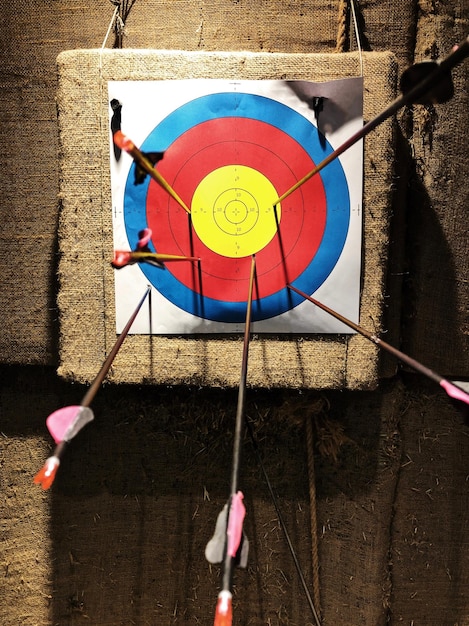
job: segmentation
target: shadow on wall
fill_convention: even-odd
[[[403,349],[443,375],[457,376],[459,367],[465,370],[468,340],[461,327],[461,307],[458,301],[457,286],[457,275],[454,259],[454,252],[447,240],[442,223],[441,209],[433,206],[423,181],[422,164],[414,161],[411,177],[407,205],[407,270],[403,288]],[[448,206],[452,202],[448,198]],[[462,371],[463,376],[467,373]]]
[[[390,552],[393,586],[391,607],[392,623],[410,623],[414,618],[423,624],[450,625],[467,623],[468,609],[466,590],[469,577],[469,545],[467,541],[467,511],[468,501],[467,478],[467,458],[469,446],[468,430],[458,406],[436,391],[435,386],[427,382],[416,385],[415,375],[406,375],[408,404],[402,417],[400,427],[403,443],[403,457],[396,493],[392,523],[392,544]]]
[[[66,455],[49,497],[52,577],[51,607],[52,622],[65,626],[82,623],[83,618],[103,626],[119,624],[187,623],[212,617],[215,599],[220,585],[219,568],[204,561],[205,545],[214,532],[215,519],[228,498],[236,390],[116,386],[103,387],[93,407],[97,419],[77,436]],[[395,483],[401,463],[402,445],[398,426],[403,414],[402,395],[390,381],[377,392],[328,392],[326,398],[331,405],[326,414],[316,419],[316,477],[325,610],[333,616],[342,583],[350,587],[349,605],[337,624],[356,623],[365,609],[356,600],[365,588],[376,595],[372,603],[383,615],[381,579],[387,566]],[[248,568],[235,574],[235,611],[241,624],[302,623],[309,612],[250,441],[244,443],[240,485],[246,496],[246,531],[252,545]],[[309,489],[303,421],[317,394],[277,390],[248,390],[247,413],[255,422],[255,433],[271,481],[308,582],[310,575],[311,535],[309,513]],[[2,432],[11,450],[16,441],[45,431],[44,418],[59,406],[76,403],[82,397],[83,387],[61,382],[50,368],[2,368]],[[455,545],[443,546],[440,558],[451,560],[451,576],[458,576],[461,566]],[[418,509],[414,498],[410,503],[404,492],[400,519],[405,532],[412,512]],[[22,472],[32,476],[39,468],[36,454],[22,460]],[[33,485],[30,497],[37,498],[37,507],[43,506],[43,494]],[[2,469],[8,483],[15,480],[16,467]],[[317,456],[321,446],[337,455]],[[419,470],[411,480],[434,475]],[[450,522],[460,538],[459,518]],[[342,567],[338,573],[334,557],[339,554]],[[343,578],[354,572],[354,585]],[[11,575],[3,583],[16,585]],[[340,449],[329,444],[341,442]],[[30,533],[32,522],[24,528]],[[365,528],[367,540],[361,538]]]
[[[186,623],[211,617],[220,582],[219,567],[209,566],[204,557],[205,544],[213,533],[215,521],[228,496],[232,449],[232,437],[237,395],[235,390],[214,390],[118,386],[103,388],[95,405],[96,422],[80,434],[65,459],[53,493],[52,522],[56,594],[54,598],[54,616],[62,624],[74,624],[75,614],[82,613],[101,625],[114,624],[124,616],[131,623]],[[248,571],[236,574],[236,614],[241,623],[262,625],[276,619],[279,624],[301,623],[308,609],[249,439],[244,442],[240,485],[246,495],[246,531],[252,545]],[[259,447],[307,576],[310,571],[310,531],[307,463],[302,422],[313,394],[276,390],[248,391],[247,413],[254,421]],[[391,456],[382,455],[381,394],[336,392],[329,395],[331,430],[343,444],[336,463],[333,458],[318,463],[318,498],[334,500],[339,494],[349,500],[361,497],[374,488],[377,470],[397,461],[395,442]],[[390,510],[381,511],[388,530]]]
[[[50,496],[50,534],[52,542],[53,588],[51,603],[53,622],[65,626],[78,623],[85,617],[103,626],[119,623],[183,623],[211,615],[220,583],[219,568],[204,561],[205,545],[213,533],[216,518],[228,498],[232,447],[232,437],[237,395],[235,390],[104,386],[93,405],[95,420],[77,436],[64,458]],[[251,555],[247,571],[236,575],[236,587],[243,600],[237,599],[237,615],[242,623],[261,624],[277,619],[278,623],[300,622],[309,609],[305,601],[252,446],[246,438],[243,448],[241,486],[246,495],[246,531],[251,542]],[[310,571],[310,530],[307,464],[302,420],[312,394],[277,390],[248,391],[247,413],[255,422],[255,431],[266,467],[297,550],[307,579]],[[380,394],[339,392],[327,395],[332,406],[330,417],[333,432],[343,432],[344,446],[337,465],[332,459],[318,464],[319,498],[331,498],[344,491],[350,500],[371,489],[379,462]],[[3,431],[11,443],[34,431],[48,440],[44,418],[58,407],[79,402],[85,388],[58,380],[51,368],[4,368],[2,393]],[[32,476],[39,469],[27,458],[23,470]],[[42,492],[34,486],[32,494],[42,506]]]

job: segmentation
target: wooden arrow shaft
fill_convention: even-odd
[[[151,287],[149,286],[128,321],[98,373],[81,402],[81,407],[89,407],[109,370],[111,365],[139,312],[145,300],[151,291]],[[54,481],[55,475],[61,460],[67,448],[69,441],[63,440],[56,445],[53,456],[48,459],[42,469],[36,475],[34,479],[35,483],[42,484],[43,489],[48,489]]]
[[[375,128],[403,107],[414,102],[430,90],[441,77],[448,72],[469,55],[469,34],[468,37],[445,58],[441,63],[437,64],[433,72],[423,79],[413,88],[406,93],[398,97],[383,111],[367,123],[347,140],[337,148],[313,169],[278,198],[273,204],[274,206],[280,203],[324,168],[348,149],[371,132]]]
[[[441,376],[386,342],[356,323],[314,298],[301,291],[292,285],[287,285],[287,287],[332,316],[357,332],[373,343],[394,356],[414,369],[422,373],[439,384],[443,380]]]
[[[171,254],[146,252],[134,251],[130,253],[133,260],[140,261],[152,260],[160,262],[179,261],[191,261],[196,262],[200,260],[198,257],[184,256]]]
[[[132,156],[141,168],[154,180],[189,214],[191,211],[173,188],[155,168],[151,162],[137,147],[133,142],[120,131],[117,131],[114,135],[114,142],[122,149]]]
[[[90,406],[110,368],[122,344],[129,332],[144,302],[151,291],[151,287],[149,286],[141,299],[112,348],[110,352],[81,402],[81,406]]]
[[[253,254],[251,266],[244,333],[242,362],[237,407],[235,426],[233,448],[233,456],[230,493],[230,505],[231,499],[237,492],[238,488],[241,454],[242,431],[244,420],[249,350],[251,328],[252,306],[255,272],[256,264],[255,257]],[[233,558],[226,552],[224,563],[222,590],[231,591],[233,571]],[[229,506],[227,524],[229,523],[230,508]]]

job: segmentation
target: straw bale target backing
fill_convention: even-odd
[[[61,258],[59,269],[60,347],[60,376],[86,383],[92,380],[116,337],[114,278],[112,269],[113,243],[109,158],[109,105],[107,97],[107,80],[164,80],[194,78],[225,78],[243,80],[296,79],[320,82],[359,75],[360,66],[358,54],[303,54],[228,52],[190,52],[135,50],[77,50],[61,53],[58,58],[58,103],[61,155],[61,213],[59,235]],[[378,349],[359,336],[343,335],[271,336],[253,336],[250,351],[249,384],[261,387],[347,388],[353,389],[374,388],[378,381]],[[242,337],[131,335],[116,359],[110,378],[115,382],[176,384],[188,383],[212,386],[235,386],[239,383]],[[393,122],[387,121],[366,139],[364,165],[362,289],[360,303],[360,320],[363,325],[377,332],[382,330],[383,305],[393,174]],[[364,118],[369,121],[394,98],[397,69],[394,57],[391,53],[364,53]]]

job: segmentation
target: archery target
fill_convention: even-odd
[[[242,323],[245,318],[252,255],[256,255],[256,273],[252,317],[256,321],[273,319],[295,308],[303,300],[285,286],[290,283],[308,294],[316,292],[327,280],[341,256],[349,232],[351,208],[348,180],[338,158],[282,201],[277,203],[279,197],[332,152],[332,146],[310,118],[274,98],[254,93],[221,91],[196,97],[175,108],[153,127],[139,147],[143,151],[166,150],[156,168],[190,209],[190,215],[160,186],[148,176],[141,185],[134,185],[134,164],[128,172],[123,195],[123,222],[130,250],[136,247],[139,230],[150,227],[153,234],[150,248],[157,252],[198,257],[200,262],[167,263],[164,270],[144,263],[138,268],[158,292],[178,309],[192,316],[225,324]]]

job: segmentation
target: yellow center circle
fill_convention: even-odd
[[[219,255],[232,258],[252,255],[263,249],[275,236],[280,218],[280,203],[274,211],[274,203],[278,197],[278,193],[272,184],[263,174],[252,168],[241,165],[228,165],[213,170],[200,182],[194,193],[191,204],[192,224],[198,236],[207,247]]]

